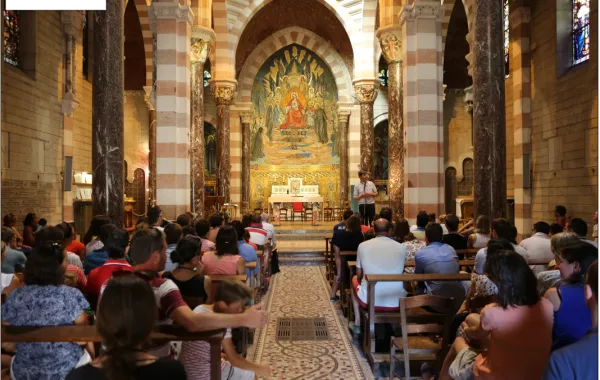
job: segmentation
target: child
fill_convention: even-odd
[[[261,365],[250,361],[237,354],[232,339],[231,328],[227,330],[222,342],[222,346],[226,359],[222,359],[221,366],[221,378],[233,380],[254,380],[256,376],[272,376],[270,368],[266,365]],[[214,304],[196,306],[194,313],[224,313],[231,314],[243,312],[243,306],[252,294],[250,289],[243,283],[231,280],[227,280],[222,282],[216,287]],[[184,365],[189,380],[210,380],[210,347],[207,342],[197,341],[185,341],[178,359]]]
[[[38,231],[45,227],[47,224],[47,220],[45,218],[41,218],[40,220],[39,218],[37,229],[36,231]]]

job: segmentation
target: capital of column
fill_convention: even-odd
[[[216,79],[210,81],[211,90],[214,97],[218,105],[228,105],[232,102],[235,97],[236,93],[237,81],[232,79]]]
[[[353,81],[353,84],[357,100],[361,103],[373,103],[377,96],[378,90],[380,83],[380,79],[358,79]]]
[[[244,111],[240,111],[241,121],[242,119],[242,124],[249,124],[252,122],[253,116],[254,116],[252,111],[248,110],[242,110]]]
[[[205,27],[197,25],[192,25],[191,52],[191,62],[198,62],[204,64],[211,50],[216,39],[216,35],[214,31],[210,28]]]
[[[338,120],[341,122],[347,123],[349,122],[349,118],[351,114],[351,111],[349,110],[339,110],[337,114],[338,116]]]
[[[79,105],[79,101],[78,100],[73,93],[69,89],[69,91],[65,93],[63,97],[62,108],[62,113],[68,117],[72,116],[73,112],[77,109]]]
[[[83,23],[85,19],[85,11],[61,11],[61,21],[65,34],[70,37],[76,37],[80,33],[83,28]]]
[[[522,24],[531,23],[531,11],[529,7],[524,7],[522,6],[514,10],[511,9],[509,16],[509,24],[511,28],[515,28]]]
[[[154,2],[152,6],[151,5],[152,12],[148,12],[152,14],[150,18],[155,20],[166,19],[176,19],[177,21],[181,21],[188,22],[190,25],[193,24],[193,12],[189,6],[182,6],[178,3],[166,2]]]
[[[444,8],[441,3],[437,0],[427,0],[425,1],[416,2],[412,4],[405,4],[402,9],[400,13],[399,20],[399,24],[402,25],[407,21],[412,21],[420,18],[442,20],[444,16]]]
[[[377,36],[379,40],[383,55],[388,63],[394,63],[402,61],[402,43],[401,26],[396,24],[397,25],[393,25],[381,28],[377,32]]]
[[[473,110],[473,86],[470,86],[464,89],[464,95],[465,109],[467,113],[471,113]]]

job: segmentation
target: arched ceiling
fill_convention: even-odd
[[[468,62],[465,57],[469,52],[469,45],[466,39],[468,29],[467,16],[462,1],[456,1],[449,21],[444,54],[444,74],[443,83],[450,88],[458,88],[463,89],[472,85],[472,79],[468,74]]]
[[[236,70],[236,78],[238,77],[245,61],[257,45],[277,31],[293,26],[297,26],[311,31],[318,35],[330,44],[340,54],[350,73],[353,69],[353,51],[350,39],[343,26],[334,14],[323,5],[316,1],[278,0],[270,3],[260,10],[249,22],[243,32],[238,43],[235,60]]]

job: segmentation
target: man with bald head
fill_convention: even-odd
[[[353,289],[352,296],[355,309],[355,323],[352,329],[357,329],[360,323],[358,305],[365,307],[373,300],[368,300],[367,285],[363,275],[384,274],[403,274],[406,255],[406,250],[403,245],[388,237],[391,224],[388,220],[382,218],[374,221],[374,230],[376,237],[360,244],[357,251],[357,275],[352,278]],[[377,284],[375,291],[375,305],[378,310],[394,309],[398,307],[398,298],[407,296],[402,282],[383,282]]]

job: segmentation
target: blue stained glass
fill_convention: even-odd
[[[573,64],[576,65],[589,59],[590,51],[590,28],[589,24],[590,10],[590,0],[573,0],[572,4],[573,20],[573,29],[572,33],[573,39]]]

